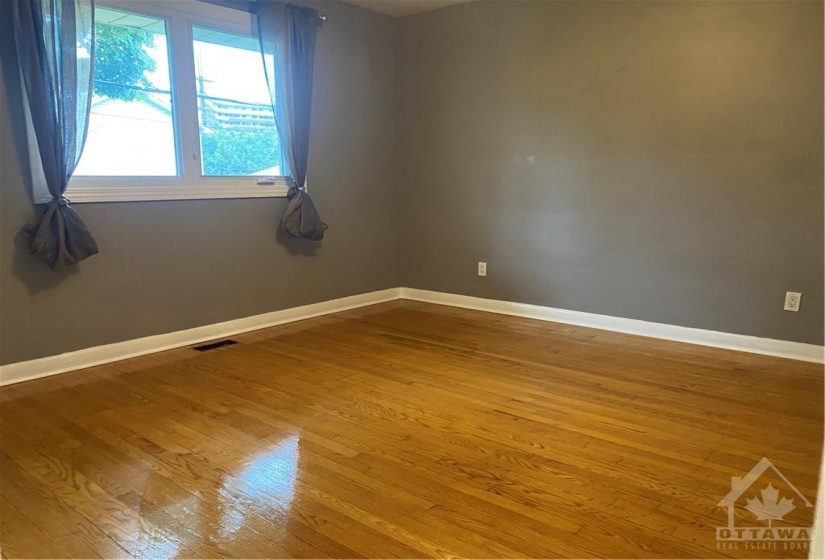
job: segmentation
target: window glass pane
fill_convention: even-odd
[[[95,52],[94,89],[87,141],[75,175],[98,176],[174,176],[178,174],[167,40],[166,22],[160,19],[98,6],[95,10]]]
[[[280,146],[257,38],[193,26],[194,52],[200,134],[202,170],[205,176],[283,176]]]

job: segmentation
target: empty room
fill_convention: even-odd
[[[823,416],[825,368],[825,2],[819,0],[247,0],[0,0],[0,558],[237,558],[824,559]]]

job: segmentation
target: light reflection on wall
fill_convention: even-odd
[[[247,516],[256,514],[277,525],[286,521],[294,495],[299,458],[299,434],[293,434],[279,442],[275,446],[247,463],[235,474],[226,478],[219,491],[219,497],[224,505],[220,533],[221,538],[225,539],[235,534],[245,523]],[[239,503],[239,496],[243,496],[243,503]]]

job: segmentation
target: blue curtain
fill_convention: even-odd
[[[31,238],[30,250],[55,270],[72,265],[98,252],[97,244],[78,214],[73,210],[64,194],[81,155],[87,132],[92,93],[94,42],[94,0],[2,0],[4,10],[10,11],[17,63],[23,87],[23,97],[9,96],[10,100],[19,99],[21,106],[10,109],[25,116],[28,123],[25,133],[29,140],[32,184],[35,189],[43,187],[47,202],[45,209],[26,230]],[[35,196],[35,202],[41,202],[39,196]]]
[[[321,221],[311,197],[306,193],[306,183],[310,138],[314,61],[317,30],[321,21],[316,10],[273,0],[257,0],[257,11],[260,45],[284,158],[284,170],[291,179],[291,186],[288,196],[289,202],[281,223],[282,230],[290,236],[321,240],[328,226]]]

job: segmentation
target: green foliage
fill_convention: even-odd
[[[239,130],[217,128],[213,131],[203,131],[201,136],[204,174],[209,175],[242,176],[257,172],[279,164],[280,160],[279,140],[276,129],[274,127],[260,130]]]
[[[146,50],[154,46],[155,34],[142,30],[106,24],[95,24],[94,94],[124,101],[133,101],[142,99],[145,93],[122,85],[151,88],[152,84],[146,74],[156,69],[156,62]]]

